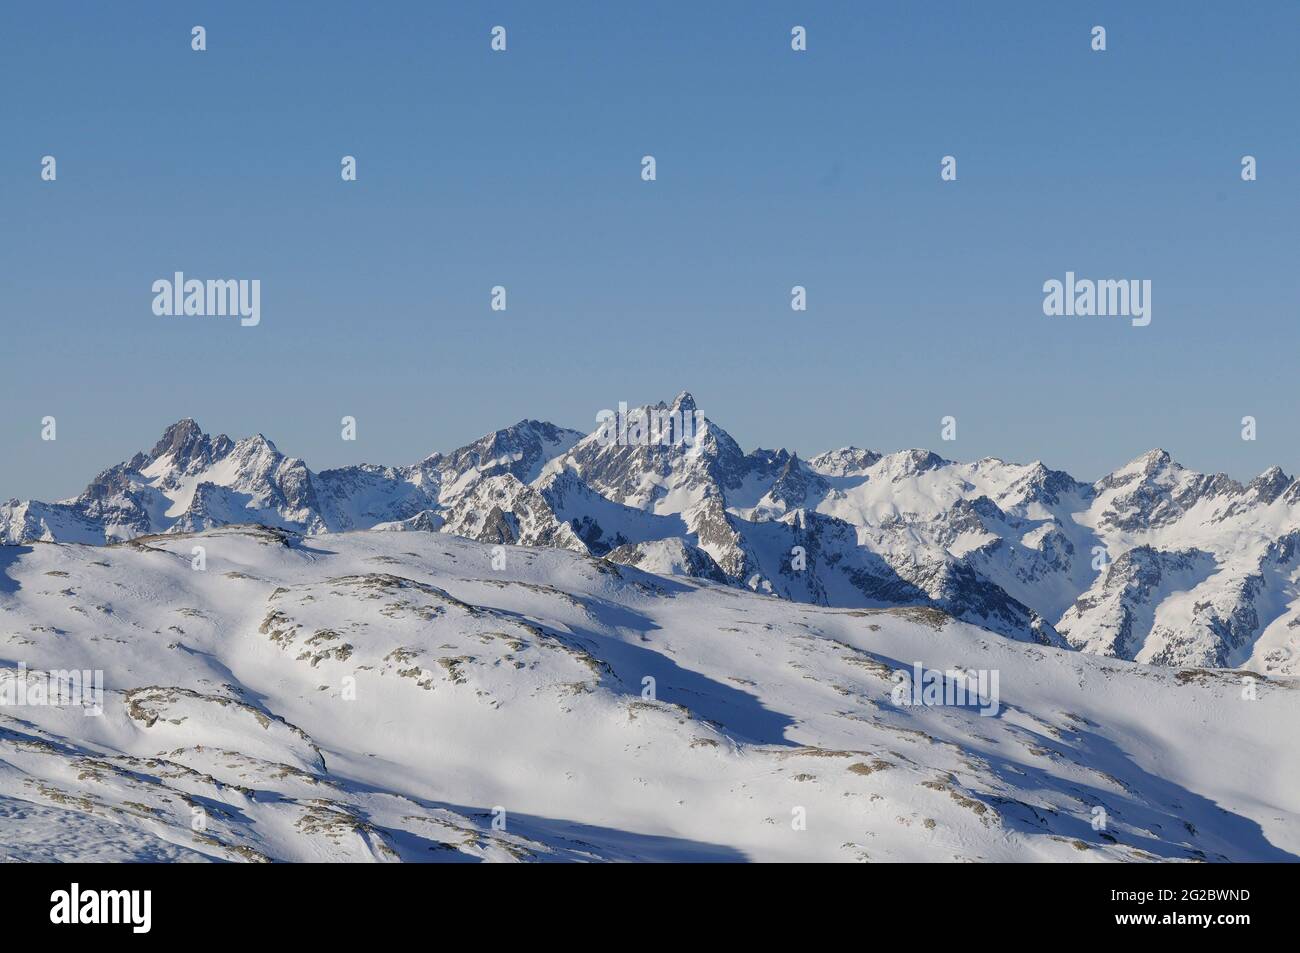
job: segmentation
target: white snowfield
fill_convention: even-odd
[[[701,579],[661,577],[564,549],[490,545],[436,532],[296,534],[285,530],[230,526],[101,546],[34,542],[0,548],[0,696],[50,670],[103,670],[103,715],[74,706],[0,705],[0,856],[16,860],[415,861],[616,860],[809,861],[1288,861],[1300,858],[1300,692],[1294,679],[1225,670],[1161,668],[1000,636],[927,607],[840,609],[780,599]],[[952,679],[997,673],[997,714],[965,706],[898,705],[894,673],[919,663]],[[195,547],[203,547],[206,569],[194,569]]]

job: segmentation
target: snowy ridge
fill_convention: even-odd
[[[933,607],[1012,639],[1161,664],[1236,667],[1282,674],[1300,673],[1300,567],[1292,556],[1300,521],[1300,484],[1275,467],[1244,486],[1223,475],[1203,475],[1183,468],[1164,450],[1153,450],[1090,485],[1037,462],[1024,465],[988,458],[965,464],[919,449],[890,453],[847,447],[804,460],[786,450],[744,450],[685,394],[643,410],[693,416],[699,433],[689,445],[611,445],[598,428],[589,435],[528,419],[457,450],[399,468],[364,464],[315,473],[260,435],[240,440],[209,436],[188,418],[170,427],[154,448],[100,474],[79,498],[57,503],[12,500],[0,506],[0,541],[97,543],[251,522],[312,535],[362,529],[439,532],[497,544],[555,547],[659,572],[713,580],[795,601],[842,608]],[[1194,550],[1194,570],[1179,569]]]

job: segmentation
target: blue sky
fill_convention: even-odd
[[[9,4],[0,13],[0,303],[4,344],[0,375],[0,498],[71,496],[99,469],[153,443],[165,425],[184,415],[234,437],[260,431],[317,469],[357,461],[405,463],[528,416],[590,430],[600,408],[669,398],[684,388],[747,448],[785,446],[806,454],[849,443],[884,450],[926,445],[952,458],[1040,459],[1091,480],[1158,444],[1190,466],[1248,477],[1274,463],[1300,471],[1300,421],[1295,413],[1298,301],[1300,3],[869,3],[228,3]],[[178,270],[198,278],[260,278],[262,324],[153,315],[151,283]],[[1066,274],[1152,280],[1153,322],[1043,316],[1042,282]],[[809,52],[790,51],[791,25],[808,27]],[[1259,181],[1240,181],[1241,155],[1258,156]],[[509,51],[490,52],[489,29],[507,26]],[[508,311],[489,311],[489,288],[508,287]],[[658,182],[640,181],[641,155],[657,156]],[[807,286],[809,311],[790,311],[790,287]],[[958,157],[958,181],[939,181],[942,155]],[[357,443],[338,439],[343,414],[358,418]],[[358,157],[358,182],[340,181],[342,155]],[[957,416],[958,441],[941,442],[939,419]],[[1108,28],[1108,51],[1090,51],[1092,25]],[[190,51],[192,25],[207,27],[208,51]],[[58,181],[39,180],[44,154],[58,158]],[[58,441],[40,441],[42,416],[58,418]],[[1258,418],[1259,440],[1239,439],[1244,414]]]

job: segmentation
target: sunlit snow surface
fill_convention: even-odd
[[[0,707],[0,858],[27,860],[757,860],[900,861],[1293,860],[1300,856],[1300,694],[1295,680],[1257,677],[1252,693],[1241,672],[1163,669],[1006,639],[929,609],[841,610],[783,601],[696,579],[659,577],[564,550],[503,547],[504,569],[493,568],[494,547],[432,532],[326,534],[313,537],[235,527],[103,547],[38,543],[0,548],[0,662],[7,670],[102,669],[107,690],[102,718],[69,707]],[[918,662],[932,669],[997,670],[1002,710],[991,718],[971,708],[895,706],[891,672]],[[192,569],[193,547],[205,548],[206,570]]]

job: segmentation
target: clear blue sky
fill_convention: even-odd
[[[1274,463],[1300,471],[1300,419],[1295,412],[1300,310],[1300,123],[1300,4],[960,2],[460,3],[222,3],[6,4],[0,11],[0,498],[71,496],[99,469],[153,443],[165,425],[183,415],[234,437],[260,431],[317,469],[349,462],[407,463],[528,415],[589,430],[599,409],[694,392],[703,410],[747,446],[785,446],[805,454],[848,443],[884,450],[926,445],[954,458],[1040,459],[1091,480],[1158,444],[1190,466],[1248,477]],[[179,269],[194,277],[262,279],[262,324],[153,316],[151,283]],[[1144,329],[1119,319],[1044,317],[1041,284],[1065,274],[1153,280],[1153,323]],[[508,286],[509,311],[488,310],[492,285]],[[489,51],[489,29],[507,26],[509,52]],[[794,23],[809,28],[809,52],[789,50]],[[658,182],[640,181],[640,156],[657,156]],[[358,442],[338,439],[342,415],[358,417]],[[1239,161],[1257,155],[1260,181],[1242,183]],[[958,181],[939,181],[942,155],[958,157]],[[340,181],[342,155],[358,157],[359,181]],[[789,289],[808,287],[809,311],[790,311]],[[943,415],[958,417],[958,442],[939,441]],[[1107,26],[1108,52],[1089,50],[1092,25]],[[1259,418],[1259,441],[1240,440],[1242,415]],[[59,440],[39,440],[40,418],[57,416]],[[192,25],[207,27],[208,52],[190,51]],[[44,154],[57,156],[58,182],[38,178]]]

